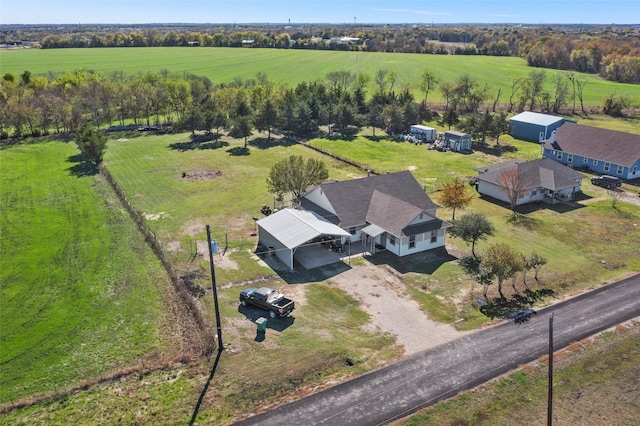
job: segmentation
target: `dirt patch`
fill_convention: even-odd
[[[152,221],[159,220],[170,216],[168,213],[164,212],[160,212],[158,213],[143,213],[143,216],[145,220]]]
[[[179,177],[180,179],[185,180],[192,181],[207,180],[219,178],[223,176],[223,174],[220,170],[198,169],[187,171],[183,172]]]
[[[455,330],[452,325],[434,322],[421,310],[419,305],[406,294],[404,281],[383,266],[377,266],[367,262],[361,266],[355,266],[349,270],[333,277],[330,281],[361,302],[362,306],[371,316],[370,331],[380,331],[384,333],[389,333],[397,337],[397,343],[404,347],[405,355],[409,355],[432,348],[456,339],[468,333]]]
[[[230,259],[229,255],[238,250],[230,250],[223,254],[221,250],[217,254],[213,254],[213,259],[215,266],[223,269],[230,270],[235,270],[239,269],[238,263]],[[209,251],[208,244],[206,240],[196,241],[198,255],[202,256],[206,261],[209,261]]]

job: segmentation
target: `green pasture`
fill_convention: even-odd
[[[489,216],[497,232],[486,241],[479,241],[476,247],[479,253],[490,243],[503,242],[526,255],[535,252],[549,260],[543,271],[543,282],[561,293],[573,290],[579,290],[623,276],[627,271],[640,271],[640,230],[637,225],[640,215],[640,207],[619,201],[614,209],[610,196],[603,190],[590,184],[587,174],[582,186],[586,202],[584,207],[553,206],[541,205],[525,209],[520,221],[514,223],[509,205],[477,196],[467,210],[479,211]],[[388,139],[374,138],[368,133],[349,140],[312,139],[309,143],[332,154],[358,162],[381,173],[410,170],[434,200],[442,184],[456,177],[464,179],[477,175],[473,168],[510,159],[532,160],[540,157],[539,145],[533,143],[515,140],[510,137],[503,137],[500,148],[490,146],[465,155],[451,152],[430,151],[424,146]],[[469,281],[459,269],[440,265],[434,269],[431,264],[413,265],[416,273],[408,274],[407,279],[416,289],[428,289],[431,294],[442,296],[432,300],[416,293],[414,297],[430,312],[437,313],[447,309],[442,300],[453,301],[460,291],[460,281]],[[457,316],[467,321],[457,325],[461,328],[474,327],[475,321],[485,321],[469,303]],[[470,252],[470,246],[459,240],[449,238],[448,242],[464,252]],[[451,220],[451,211],[439,208],[438,213],[442,219]],[[456,210],[456,218],[464,214],[466,210]],[[523,288],[520,277],[517,282],[519,289]],[[535,282],[531,273],[529,283]]]
[[[131,220],[112,193],[102,176],[90,175],[79,159],[79,150],[72,144],[57,141],[17,145],[0,149],[0,194],[1,198],[0,237],[0,403],[8,403],[22,397],[39,393],[62,392],[73,386],[139,361],[154,349],[162,350],[168,342],[162,336],[161,295],[170,285],[162,268]]]
[[[181,267],[200,270],[201,284],[207,286],[208,269],[202,257],[195,264],[188,263],[196,240],[205,240],[205,224],[211,224],[213,238],[228,242],[230,250],[226,255],[239,266],[234,269],[218,268],[216,274],[220,283],[235,282],[272,274],[270,269],[259,266],[251,256],[256,244],[253,217],[261,217],[259,206],[274,201],[266,186],[265,180],[273,163],[291,154],[325,159],[329,166],[331,179],[348,179],[365,176],[365,172],[334,160],[301,145],[278,141],[267,142],[259,137],[250,141],[247,152],[242,147],[243,141],[226,139],[190,146],[188,134],[162,136],[144,135],[127,139],[115,136],[110,142],[105,162],[135,207],[142,212],[152,215],[147,224],[167,247],[171,246],[170,254]],[[614,208],[608,195],[585,179],[582,186],[587,202],[584,207],[543,206],[524,213],[519,223],[513,223],[508,205],[477,197],[469,208],[487,214],[496,228],[496,235],[477,244],[479,252],[492,242],[504,242],[527,255],[534,251],[548,259],[549,263],[542,269],[549,285],[552,280],[560,291],[583,288],[609,280],[640,268],[637,249],[640,245],[640,232],[632,225],[640,219],[640,207],[622,202]],[[500,147],[490,145],[467,155],[427,150],[425,146],[402,142],[365,131],[349,139],[312,139],[309,144],[337,156],[357,162],[379,173],[410,170],[434,199],[443,183],[457,177],[466,178],[476,175],[474,168],[508,159],[530,160],[540,157],[538,144],[514,140],[507,136],[502,138]],[[419,272],[406,278],[418,288],[426,288],[451,301],[461,292],[460,282],[469,282],[458,268],[443,264],[436,267],[421,265],[414,268]],[[470,320],[477,314],[470,303],[467,310],[457,316]],[[448,242],[464,252],[470,249],[464,242],[450,238]],[[451,220],[451,212],[441,208],[438,215],[445,220]],[[431,305],[425,300],[425,309],[436,312],[444,307]],[[191,174],[210,173],[202,179],[188,179]],[[465,322],[460,327],[470,327],[473,323]],[[457,216],[466,213],[458,209]]]
[[[298,304],[293,318],[274,321],[270,319],[264,342],[256,341],[256,325],[238,310],[237,287],[220,290],[221,314],[225,320],[223,334],[227,348],[222,355],[205,401],[214,401],[205,403],[198,417],[199,424],[230,424],[234,416],[243,416],[259,402],[271,404],[277,403],[290,392],[311,386],[328,377],[357,375],[397,356],[397,349],[393,347],[394,338],[383,334],[362,331],[361,327],[368,322],[368,315],[358,308],[358,302],[340,290],[326,285],[310,284],[304,287],[304,303]],[[168,424],[175,425],[188,423],[208,375],[212,360],[182,369],[152,371],[141,380],[138,376],[124,377],[117,382],[117,388],[102,383],[83,391],[10,412],[0,418],[0,424],[20,424],[28,417],[30,424]],[[255,369],[261,370],[258,377]]]
[[[534,70],[543,70],[546,74],[546,90],[553,92],[553,78],[564,71],[528,67],[523,58],[503,57],[354,52],[268,49],[164,47],[160,48],[108,48],[86,49],[32,49],[0,51],[0,75],[10,72],[20,75],[27,69],[34,75],[42,75],[72,71],[78,69],[92,70],[104,75],[119,71],[129,75],[141,72],[166,70],[171,73],[181,74],[185,72],[205,76],[215,83],[227,83],[237,79],[252,79],[260,72],[265,73],[273,82],[295,85],[301,82],[322,79],[331,71],[344,70],[354,73],[367,73],[373,78],[379,69],[395,71],[397,78],[394,90],[399,91],[406,87],[412,91],[418,100],[422,100],[424,95],[418,91],[417,84],[423,71],[428,70],[434,73],[441,82],[454,82],[461,74],[468,74],[481,84],[489,84],[492,99],[501,88],[500,103],[507,103],[511,91],[510,82],[513,77],[526,75]],[[628,95],[637,104],[640,99],[640,85],[635,85],[609,82],[590,74],[576,73],[576,77],[585,81],[584,100],[587,106],[601,106],[603,98],[613,93]],[[428,97],[429,102],[444,102],[440,92],[437,88]]]
[[[145,135],[137,137],[140,133],[134,133],[132,138],[115,136],[110,140],[104,163],[118,182],[135,208],[147,216],[147,225],[167,247],[167,251],[177,263],[188,261],[194,251],[195,244],[206,240],[206,224],[211,226],[213,239],[218,241],[221,248],[226,240],[233,252],[227,253],[240,267],[232,270],[219,269],[217,275],[221,283],[246,279],[273,273],[270,269],[262,268],[247,254],[256,249],[257,237],[253,235],[255,228],[254,217],[263,218],[260,209],[263,204],[273,205],[274,199],[267,189],[266,179],[272,166],[277,162],[291,155],[302,155],[306,158],[321,158],[326,162],[332,179],[347,179],[364,176],[365,172],[330,159],[304,146],[276,140],[256,139],[245,151],[243,141],[228,139],[191,145],[189,133],[161,136]]]

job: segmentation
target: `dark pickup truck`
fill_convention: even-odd
[[[611,189],[619,188],[622,184],[622,180],[616,177],[606,175],[591,177],[591,183],[597,186],[606,188]]]
[[[241,291],[239,299],[242,306],[252,305],[269,311],[269,315],[272,319],[278,317],[286,317],[294,310],[295,304],[293,300],[287,298],[276,290],[265,287],[259,288],[249,288]]]

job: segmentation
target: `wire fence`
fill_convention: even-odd
[[[136,223],[145,240],[160,261],[166,271],[171,282],[179,298],[193,318],[198,328],[198,334],[200,337],[200,342],[191,342],[202,355],[210,354],[216,349],[215,338],[211,328],[207,323],[200,310],[193,299],[183,279],[178,276],[170,260],[163,249],[156,235],[146,225],[141,213],[136,210],[127,198],[122,190],[106,167],[103,164],[100,169],[101,173],[110,184],[119,198],[122,204]]]

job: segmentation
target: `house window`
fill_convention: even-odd
[[[606,162],[604,164],[604,171],[607,172],[610,170],[610,163]]]
[[[593,162],[593,164],[594,166],[598,164],[598,160],[594,159]]]
[[[420,213],[419,218],[420,219],[422,220],[423,218],[423,213]]]
[[[410,236],[409,239],[409,248],[415,248],[415,236]]]
[[[567,154],[567,161],[570,163],[574,162],[573,161],[573,154]]]
[[[431,231],[431,243],[436,243],[437,241],[437,230],[433,230],[435,231]]]
[[[588,158],[587,157],[583,157],[583,163],[588,163]]]
[[[621,175],[623,172],[623,166],[619,165],[618,164],[617,173],[619,175]]]
[[[533,189],[531,193],[531,196],[533,196],[537,195],[537,189]]]
[[[390,240],[389,240],[391,245],[395,246],[396,245],[396,241],[395,236],[390,236]]]
[[[349,232],[351,235],[355,235],[356,233],[356,227],[351,227],[349,228]]]
[[[637,166],[634,166],[632,170],[632,174],[635,175],[637,171]]]
[[[557,155],[557,159],[560,160],[561,160],[563,155],[561,151],[558,151]]]

